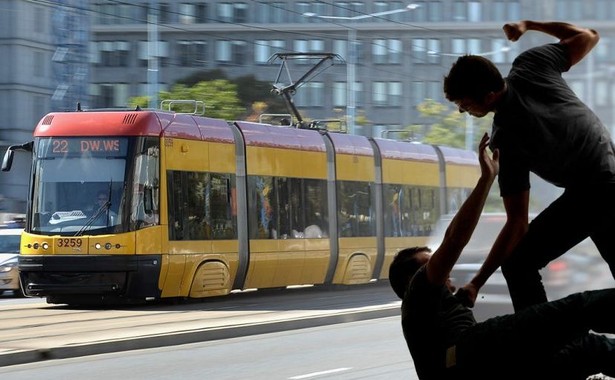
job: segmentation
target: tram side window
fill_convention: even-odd
[[[236,239],[236,215],[233,215],[233,203],[234,199],[232,189],[233,182],[230,174],[205,173],[174,171],[168,173],[169,205],[169,240],[199,240],[222,239]]]
[[[225,239],[237,239],[237,212],[235,192],[236,187],[234,175],[228,174],[211,173],[209,182],[205,192],[205,220],[211,228],[211,236],[214,240]]]
[[[407,186],[387,184],[383,186],[383,191],[385,203],[384,212],[384,232],[386,237],[394,237],[411,236],[411,232],[407,229],[403,227],[404,223],[404,220],[409,218],[407,206],[410,203],[405,199],[408,198]]]
[[[147,138],[143,140],[142,153],[137,154],[135,162],[134,186],[130,219],[132,225],[132,229],[136,229],[159,224],[159,148],[157,139]]]
[[[437,188],[433,187],[417,187],[411,189],[410,203],[408,207],[410,211],[409,225],[407,227],[411,233],[412,236],[426,236],[430,235],[440,214],[439,199],[439,192]]]
[[[422,214],[424,227],[422,232],[426,236],[430,235],[435,227],[435,225],[441,214],[439,204],[439,192],[437,188],[427,188],[422,190],[421,194],[423,198],[422,202],[423,206]]]
[[[340,181],[337,188],[338,200],[338,227],[341,237],[362,237],[375,236],[375,225],[374,210],[369,206],[375,204],[372,198],[371,184],[366,182],[348,181]]]
[[[249,229],[249,235],[251,239],[277,239],[279,228],[277,225],[278,221],[275,218],[277,212],[276,190],[274,184],[274,178],[270,176],[248,176],[248,207]]]
[[[301,208],[305,213],[305,217],[306,225],[304,233],[306,238],[325,238],[329,236],[329,220],[327,202],[327,185],[326,180],[309,179],[305,179],[303,188],[305,193],[304,199],[305,201]]]
[[[328,219],[326,197],[326,180],[321,180],[281,177],[250,176],[248,181],[249,226],[251,239],[285,239],[308,238],[322,238],[328,236]]]

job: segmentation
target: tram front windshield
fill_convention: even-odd
[[[127,189],[132,189],[135,181],[127,178],[129,174],[134,174],[138,183],[139,174],[130,169],[136,161],[143,165],[143,160],[135,160],[134,147],[139,138],[119,137],[53,137],[53,138],[36,138],[34,150],[34,166],[31,211],[30,230],[35,233],[69,235],[116,233],[128,231],[134,227],[130,222],[131,202],[139,202]]]

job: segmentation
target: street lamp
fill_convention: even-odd
[[[347,90],[347,99],[346,114],[349,134],[354,134],[355,126],[356,92],[355,85],[356,75],[355,71],[356,59],[356,29],[349,26],[345,26],[348,31],[348,36],[347,79],[346,92]],[[302,16],[309,17],[315,17],[327,20],[332,20],[353,21],[399,13],[410,11],[419,8],[419,4],[412,3],[403,8],[360,15],[350,17],[348,16],[333,16],[321,15],[311,12],[305,12]]]
[[[158,39],[158,5],[157,0],[150,0],[148,4],[148,22],[147,26],[148,34],[148,66],[147,75],[149,99],[149,108],[158,108],[158,93],[159,89],[158,86],[159,81],[158,52],[158,46],[159,42]]]

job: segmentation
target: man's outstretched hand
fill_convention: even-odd
[[[454,296],[465,306],[470,308],[474,307],[475,303],[478,294],[478,290],[473,284],[469,283],[458,289]]]

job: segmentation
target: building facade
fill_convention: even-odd
[[[7,101],[1,103],[10,122],[0,126],[2,145],[27,141],[35,124],[46,112],[74,108],[77,101],[85,108],[125,107],[131,97],[156,94],[160,90],[170,89],[177,81],[197,72],[221,69],[231,78],[252,74],[259,80],[273,83],[279,70],[278,63],[269,61],[274,53],[305,52],[338,54],[341,59],[299,88],[294,100],[303,117],[314,119],[345,118],[352,133],[378,137],[413,124],[426,124],[415,107],[426,99],[443,102],[442,79],[458,56],[468,53],[485,55],[506,74],[514,57],[524,49],[549,40],[545,35],[530,33],[516,44],[506,41],[501,29],[503,23],[520,19],[563,20],[598,29],[602,39],[595,51],[566,75],[574,90],[589,104],[611,129],[615,129],[615,84],[612,79],[615,70],[615,2],[608,0],[508,0],[338,1],[196,1],[192,0],[127,2],[107,0],[71,2],[58,1],[8,1],[23,14],[28,14],[32,23],[24,23],[21,29],[2,24],[4,38],[1,47],[19,50],[18,55],[3,54],[0,58],[21,75],[0,74],[0,96]],[[25,192],[24,184],[16,180],[7,183],[4,172],[0,177],[0,194],[12,197]],[[313,62],[306,61],[293,67],[293,81],[310,69]],[[4,15],[9,23],[18,23],[21,18]],[[84,53],[85,35],[88,53]]]

